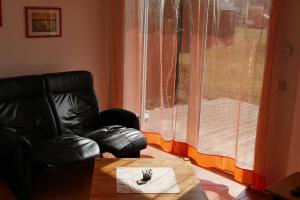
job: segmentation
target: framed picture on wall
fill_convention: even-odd
[[[51,37],[61,37],[62,35],[62,19],[61,8],[47,7],[25,7],[26,30],[26,37],[30,38]]]

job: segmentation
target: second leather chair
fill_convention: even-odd
[[[101,112],[99,112],[98,103],[93,87],[93,78],[90,72],[84,71],[75,71],[73,72],[65,72],[48,74],[44,75],[46,83],[48,97],[51,105],[55,111],[54,115],[60,130],[62,134],[72,134],[90,138],[98,143],[102,152],[109,152],[113,154],[117,157],[139,157],[141,150],[147,147],[147,143],[143,133],[139,129],[139,118],[133,113],[123,109],[112,109]]]

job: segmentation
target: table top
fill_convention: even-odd
[[[91,188],[90,196],[90,200],[103,199],[108,199],[112,200],[116,199],[121,200],[132,200],[136,199],[141,200],[157,199],[158,200],[165,199],[172,200],[176,199],[185,200],[191,200],[195,199],[200,200],[207,200],[206,195],[201,186],[198,179],[196,177],[190,161],[187,161],[180,158],[169,159],[147,158],[138,158],[140,159],[130,158],[117,159],[111,158],[100,158],[95,161],[94,170]],[[138,193],[123,194],[117,193],[116,182],[116,167],[170,167],[174,168],[176,179],[179,186],[181,192],[177,194],[136,194]]]
[[[293,174],[270,186],[271,187],[266,188],[266,191],[277,197],[279,197],[285,199],[294,200],[298,200],[300,199],[299,197],[295,197],[291,195],[290,191],[296,187],[300,187],[300,172],[297,172]]]

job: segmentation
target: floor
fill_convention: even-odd
[[[256,133],[259,107],[256,105],[227,98],[219,98],[211,100],[202,99],[201,110],[200,127],[199,144],[198,149],[201,153],[219,155],[235,158],[238,167],[251,170],[253,169],[254,151]],[[151,132],[158,132],[162,134],[166,140],[174,139],[181,142],[186,142],[188,107],[187,105],[179,105],[173,108],[165,108],[163,113],[160,108],[158,108],[146,111],[146,119],[144,125],[144,130]],[[176,120],[174,132],[170,129]],[[157,119],[161,119],[159,124]]]
[[[232,180],[230,175],[224,174],[214,170],[209,170],[193,165],[196,174],[199,179],[201,184],[207,195],[209,200],[230,200],[234,199],[239,200],[262,200],[267,198],[263,194],[259,194],[256,192],[246,191],[246,186],[236,182]],[[158,148],[150,146],[148,148],[142,151],[142,157],[150,157],[171,158],[176,156],[162,151]],[[108,156],[110,155],[105,155]]]
[[[230,200],[234,199],[245,200],[260,200],[265,199],[260,193],[259,195],[256,193],[247,191],[245,186],[234,181],[233,181],[229,175],[221,173],[217,171],[208,170],[197,166],[193,165],[196,174],[199,179],[201,184],[207,195],[209,200]],[[152,146],[147,146],[149,147],[141,152],[141,157],[150,158],[160,157],[161,158],[172,158],[176,156],[164,152],[157,148]],[[49,195],[50,193],[45,194],[43,191],[35,196],[34,200],[41,200],[39,199],[48,200],[57,199],[62,200],[66,200],[59,194],[62,194],[59,188],[57,189],[61,193]],[[4,184],[0,182],[0,200],[15,200]],[[105,153],[104,156],[109,158],[114,156],[110,155],[112,154]],[[56,187],[60,187],[59,184],[54,183]],[[74,197],[73,200],[79,199]],[[46,181],[45,179],[42,180]]]

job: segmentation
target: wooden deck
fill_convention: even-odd
[[[253,169],[254,150],[258,116],[259,106],[245,102],[241,102],[227,98],[220,98],[212,100],[202,99],[200,122],[200,133],[198,150],[202,153],[220,155],[235,158],[237,161],[237,166],[246,169]],[[186,142],[188,107],[187,105],[178,105],[173,109],[169,108],[165,109],[163,115],[160,108],[146,111],[146,118],[144,126],[144,130],[162,133],[166,140],[170,140],[174,138],[177,141]]]

